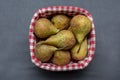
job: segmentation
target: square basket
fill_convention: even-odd
[[[65,71],[74,70],[83,69],[88,66],[88,64],[92,61],[95,51],[95,41],[96,43],[95,36],[95,31],[93,19],[91,15],[88,11],[84,9],[79,7],[67,6],[50,6],[52,7],[43,8],[39,9],[33,16],[31,20],[29,31],[29,41],[30,53],[31,59],[34,64],[40,68],[47,70],[54,71]],[[81,61],[76,62],[78,63],[70,62],[69,64],[62,66],[58,66],[51,63],[43,63],[39,60],[36,57],[34,53],[34,48],[36,44],[36,39],[34,35],[34,29],[33,31],[35,23],[38,19],[39,18],[43,17],[47,17],[54,14],[58,14],[56,13],[68,14],[66,15],[73,16],[79,14],[83,14],[89,18],[91,20],[92,24],[92,29],[89,35],[88,36],[88,53],[86,57]]]

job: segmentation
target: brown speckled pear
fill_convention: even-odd
[[[68,51],[56,51],[54,54],[52,61],[53,63],[60,66],[65,65],[69,63],[71,58],[70,56],[70,52]]]
[[[92,22],[89,20],[90,19],[83,15],[77,15],[73,17],[70,23],[70,27],[72,31],[76,37],[76,38],[79,44],[80,43],[81,43],[86,35],[90,32],[92,26]]]
[[[70,20],[70,18],[65,15],[59,14],[61,15],[57,15],[53,16],[53,18],[51,20],[55,27],[60,30],[68,28]]]
[[[41,62],[45,62],[49,61],[53,54],[57,49],[56,47],[48,45],[42,44],[42,45],[38,43],[37,44],[35,48],[35,55]]]
[[[58,32],[60,31],[55,27],[53,25],[47,18],[40,18],[40,19],[36,21],[34,29],[34,33],[35,33],[37,37],[42,38],[46,38],[52,35],[57,33]]]
[[[66,49],[66,50],[71,48],[75,45],[76,41],[76,40],[72,32],[68,30],[63,30],[61,31],[55,35],[54,35],[50,37],[45,41],[42,42],[56,47]]]
[[[84,41],[80,44],[82,45],[79,44],[76,44],[71,50],[72,59],[77,60],[82,60],[86,57],[87,53],[87,47],[88,47],[87,43],[87,39],[83,40]]]

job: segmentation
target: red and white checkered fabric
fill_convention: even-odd
[[[34,15],[32,18],[30,25],[29,32],[29,41],[30,53],[32,62],[37,66],[43,69],[54,71],[64,71],[73,70],[82,69],[86,67],[90,63],[93,58],[95,51],[95,41],[96,43],[95,36],[95,30],[92,16],[91,15],[88,11],[82,8],[70,6],[50,6],[52,7],[43,8],[39,9]],[[39,61],[36,57],[34,53],[34,48],[36,44],[36,39],[33,33],[34,26],[37,19],[42,17],[46,17],[50,15],[56,14],[57,13],[61,13],[66,14],[72,16],[79,14],[83,14],[87,16],[92,22],[92,29],[88,37],[88,54],[84,60],[77,62],[79,63],[74,63],[72,62],[67,65],[63,66],[58,66],[51,63],[41,63],[41,61]]]

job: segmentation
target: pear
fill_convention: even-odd
[[[41,62],[45,62],[49,61],[53,54],[57,49],[56,47],[48,45],[42,44],[42,45],[39,43],[38,42],[35,48],[35,55]]]
[[[78,43],[82,43],[83,40],[86,35],[90,32],[92,26],[92,22],[89,20],[90,19],[83,15],[77,15],[73,17],[70,23],[70,27],[76,38],[78,42]]]
[[[70,20],[70,18],[65,15],[59,14],[61,15],[56,15],[52,17],[51,21],[57,29],[61,30],[64,29],[68,28]]]
[[[40,19],[36,21],[35,25],[34,30],[35,35],[40,38],[46,38],[52,35],[58,33],[56,32],[60,32],[58,31],[60,30],[53,26],[53,25],[47,18],[40,18]]]
[[[71,58],[70,56],[70,52],[68,51],[56,51],[54,54],[52,61],[54,64],[61,66],[65,65],[69,63]]]
[[[83,43],[82,41],[81,46],[78,42],[71,50],[71,53],[72,59],[77,60],[82,60],[86,57],[87,53],[87,48],[88,50],[87,46],[88,48],[87,41],[86,37],[84,41],[83,39]]]
[[[61,31],[55,35],[51,36],[45,41],[41,42],[42,45],[43,43],[47,44],[60,48],[62,48],[66,50],[71,48],[75,45],[76,41],[76,40],[72,32],[68,30],[63,30]]]

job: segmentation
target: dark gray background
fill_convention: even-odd
[[[120,78],[120,0],[0,0],[0,80],[119,80]],[[97,40],[96,50],[94,59],[86,69],[82,70],[67,72],[53,72],[42,70],[38,68],[33,64],[31,62],[30,58],[28,40],[28,36],[29,26],[31,18],[36,11],[40,8],[49,6],[53,6],[54,5],[69,5],[81,7],[86,9],[91,12],[92,15],[94,19],[96,32]]]

